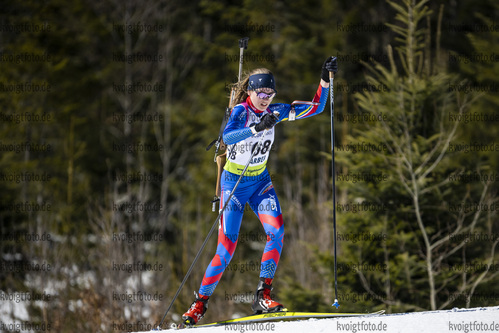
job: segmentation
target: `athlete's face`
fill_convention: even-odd
[[[257,109],[261,111],[265,111],[272,101],[275,95],[275,91],[273,89],[269,88],[260,88],[258,89],[249,91],[248,93],[253,104]]]

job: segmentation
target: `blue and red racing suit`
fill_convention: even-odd
[[[200,296],[211,296],[215,289],[225,269],[229,264],[233,256],[236,246],[245,206],[247,202],[261,222],[267,236],[267,241],[261,262],[260,278],[273,278],[279,261],[283,245],[284,231],[282,214],[279,202],[266,166],[267,161],[274,139],[274,128],[254,134],[250,128],[260,121],[265,113],[279,111],[279,122],[305,118],[319,114],[323,111],[327,101],[328,89],[319,85],[312,102],[295,101],[291,104],[272,104],[264,111],[259,111],[253,106],[248,96],[246,102],[236,105],[233,109],[223,134],[223,139],[227,146],[227,161],[221,176],[221,189],[220,210],[222,208],[240,176],[253,151],[264,134],[263,143],[255,154],[245,174],[242,178],[223,214],[220,221],[216,254],[207,268],[199,290]]]

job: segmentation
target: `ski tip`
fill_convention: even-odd
[[[331,305],[337,308],[338,309],[340,305],[339,304],[337,299],[335,299],[334,303]]]

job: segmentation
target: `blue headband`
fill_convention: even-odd
[[[275,88],[275,82],[274,78],[272,74],[254,74],[249,77],[248,90],[253,90],[261,88],[270,88],[277,92]]]

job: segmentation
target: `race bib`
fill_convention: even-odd
[[[227,152],[227,161],[224,169],[232,173],[240,175],[251,157],[251,161],[247,170],[244,176],[256,176],[260,174],[265,170],[267,162],[274,139],[274,128],[269,129],[271,130],[262,131],[244,140],[232,145],[228,145]],[[248,114],[249,119],[246,123],[248,128],[250,124],[260,123],[260,119],[251,111]]]

